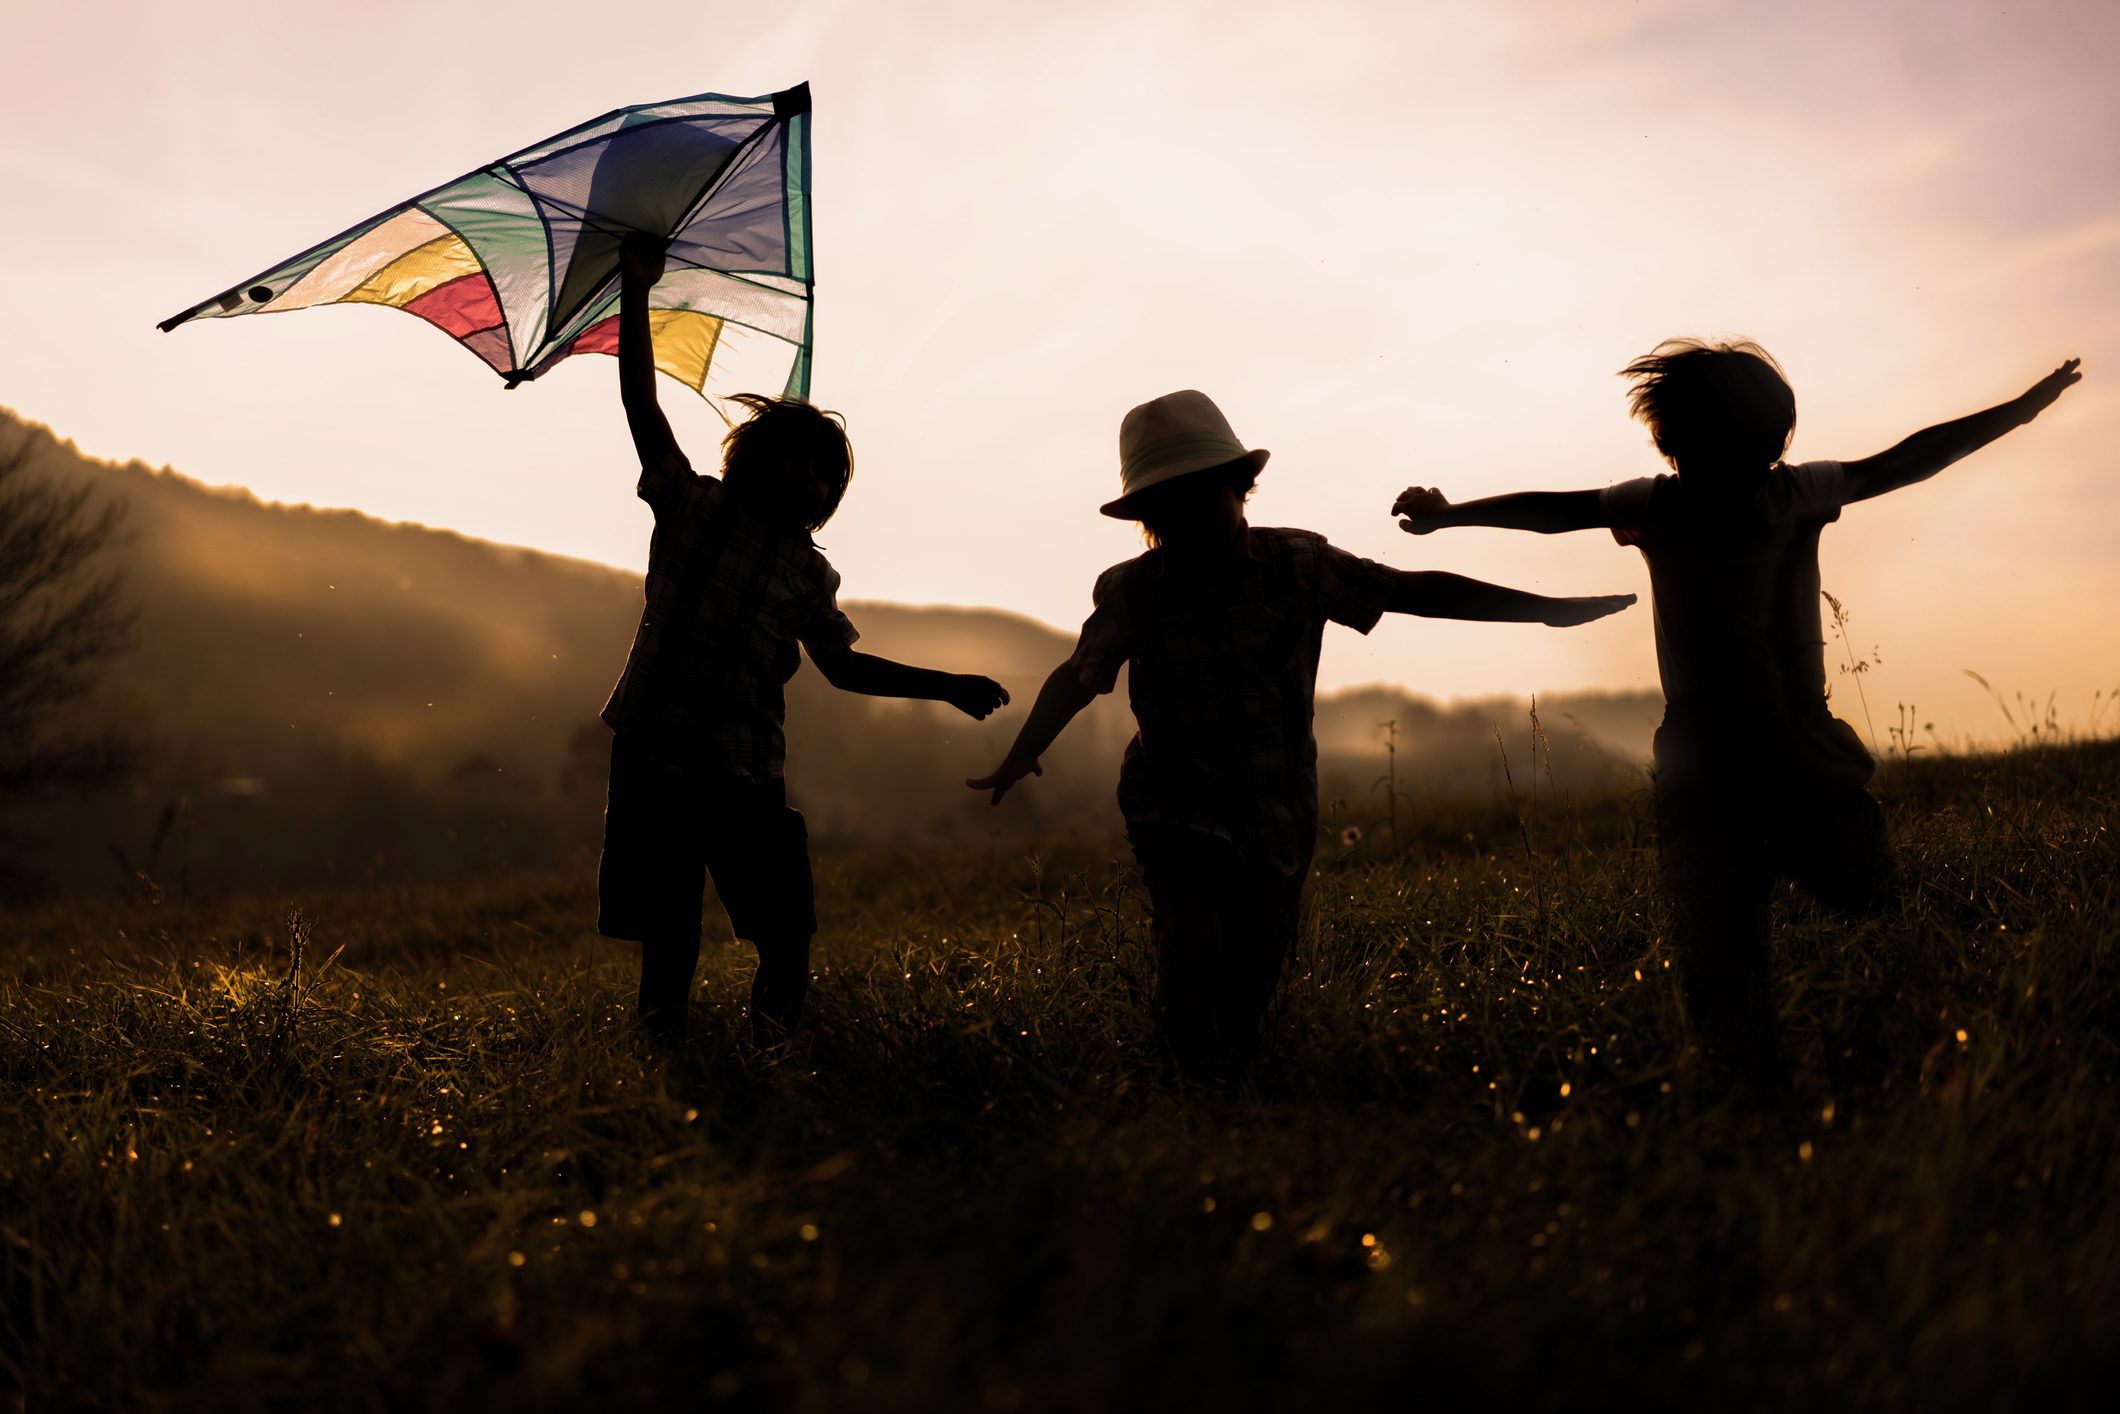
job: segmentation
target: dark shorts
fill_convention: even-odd
[[[815,933],[814,891],[804,818],[787,806],[784,784],[672,769],[647,756],[624,735],[614,736],[599,879],[599,931],[608,937],[649,942],[696,939],[702,927],[704,887],[709,873],[736,936],[749,941],[806,938]]]
[[[1863,788],[1839,782],[1804,782],[1790,788],[1746,794],[1659,789],[1657,801],[1661,853],[1668,885],[1681,902],[1729,897],[1756,914],[1763,928],[1768,892],[1775,877],[1789,878],[1831,909],[1852,915],[1875,911],[1891,895],[1892,859],[1882,805]]]
[[[1197,1074],[1232,1073],[1254,1052],[1298,930],[1308,859],[1290,876],[1246,857],[1225,839],[1149,821],[1130,825],[1129,835],[1150,901],[1152,936],[1157,954],[1157,1014],[1162,1033],[1184,1068]]]
[[[1776,876],[1789,877],[1830,907],[1855,914],[1878,908],[1890,891],[1892,864],[1882,807],[1865,787],[1874,766],[1851,727],[1826,717],[1815,751],[1790,751],[1769,759],[1703,752],[1667,724],[1656,736],[1657,796],[1661,846],[1668,881],[1682,898],[1743,897],[1747,909],[1763,909],[1767,890]]]
[[[1128,835],[1157,919],[1207,916],[1230,935],[1294,936],[1309,864],[1307,853],[1298,872],[1286,875],[1247,856],[1224,838],[1187,828],[1149,821],[1129,825]]]

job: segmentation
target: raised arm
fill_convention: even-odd
[[[983,719],[1010,700],[1008,693],[996,681],[979,675],[946,673],[909,665],[875,655],[846,649],[812,656],[821,674],[837,689],[864,695],[945,702],[975,719]]]
[[[1447,572],[1429,571],[1399,571],[1386,611],[1418,616],[1489,621],[1539,623],[1554,626],[1578,626],[1620,611],[1637,601],[1633,594],[1555,598],[1514,589]]]
[[[2030,421],[2055,402],[2067,388],[2080,380],[2079,359],[2072,358],[2018,397],[1978,413],[1921,430],[1880,454],[1844,464],[1847,501],[1868,499],[1929,478],[1946,467]]]
[[[1454,505],[1437,488],[1407,488],[1392,505],[1401,529],[1411,534],[1424,534],[1450,526],[1478,526],[1522,530],[1550,534],[1609,527],[1612,522],[1602,511],[1599,491],[1511,493]]]
[[[621,398],[638,456],[644,468],[657,468],[680,454],[673,433],[657,399],[653,345],[648,302],[650,290],[663,274],[665,263],[664,243],[636,233],[625,237],[620,248],[621,285],[619,348]]]
[[[986,776],[965,782],[973,790],[992,790],[992,804],[997,805],[1012,786],[1025,776],[1043,774],[1038,761],[1069,723],[1099,695],[1080,681],[1072,659],[1059,665],[1046,679],[1022,728],[1001,764]]]

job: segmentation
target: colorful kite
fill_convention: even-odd
[[[401,308],[439,327],[514,385],[538,377],[571,354],[617,351],[618,247],[625,233],[643,232],[670,240],[667,271],[650,296],[656,367],[715,402],[731,392],[778,390],[807,397],[812,333],[812,271],[809,220],[809,96],[806,84],[759,99],[710,95],[617,110],[397,206],[159,325],[166,332],[192,319],[285,311],[338,302]]]

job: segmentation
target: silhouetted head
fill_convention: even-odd
[[[1749,341],[1714,343],[1689,338],[1668,340],[1621,371],[1632,384],[1629,399],[1632,413],[1648,425],[1657,448],[1683,475],[1756,474],[1782,457],[1795,425],[1795,396],[1777,364],[1763,348]]]
[[[1214,402],[1202,392],[1188,389],[1161,396],[1133,408],[1122,420],[1119,439],[1121,495],[1099,508],[1103,515],[1141,522],[1145,541],[1152,547],[1170,546],[1181,551],[1206,550],[1227,542],[1243,527],[1242,509],[1271,453],[1261,449],[1246,449]]]
[[[1140,522],[1144,541],[1154,549],[1173,543],[1181,547],[1213,545],[1233,534],[1242,524],[1242,507],[1254,491],[1262,460],[1250,455],[1158,484],[1129,497],[1129,513]]]
[[[733,426],[723,439],[722,476],[731,493],[762,520],[790,531],[814,532],[828,522],[842,501],[853,472],[851,448],[840,417],[799,399],[741,393],[730,399],[750,411],[751,416]]]

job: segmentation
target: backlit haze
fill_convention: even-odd
[[[1400,534],[1386,513],[1401,486],[1435,483],[1456,497],[1598,484],[1661,470],[1613,372],[1667,335],[1750,335],[1778,355],[1798,391],[1797,459],[1869,455],[1919,427],[2001,401],[2074,354],[2086,377],[2049,415],[1932,483],[1854,508],[1825,539],[1824,584],[1850,606],[1854,651],[1883,660],[1835,705],[1880,736],[1906,701],[1948,738],[1997,736],[2005,724],[1964,668],[2088,723],[2094,692],[2120,686],[2120,483],[2120,5],[2078,3],[1488,4],[524,4],[11,6],[0,160],[11,218],[0,226],[0,401],[106,457],[166,463],[198,479],[638,568],[648,541],[610,359],[582,357],[515,392],[421,320],[367,307],[212,322],[161,335],[154,322],[425,188],[613,107],[710,91],[752,96],[809,80],[814,98],[818,403],[846,414],[859,467],[846,507],[820,537],[854,599],[997,606],[1072,628],[1098,569],[1140,550],[1134,529],[1094,513],[1116,487],[1116,426],[1130,405],[1181,386],[1209,391],[1248,444],[1272,449],[1252,520],[1313,528],[1361,554],[1561,593],[1648,590],[1640,560],[1600,535]],[[1323,686],[1390,680],[1433,695],[1654,685],[1647,606],[1578,632],[1392,620],[1369,636],[1329,635]],[[710,465],[722,425],[707,405],[665,380],[663,401],[697,463]]]

